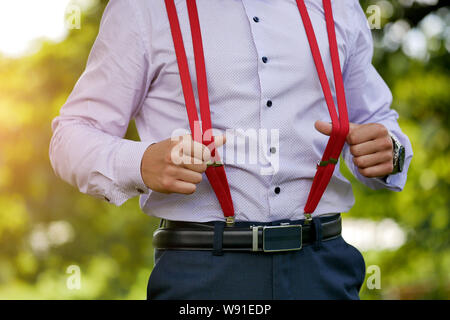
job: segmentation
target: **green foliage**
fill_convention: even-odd
[[[158,221],[141,213],[136,198],[118,208],[82,194],[56,177],[49,164],[48,149],[51,133],[50,122],[57,114],[84,68],[89,52],[98,30],[99,21],[106,1],[97,1],[95,6],[82,17],[82,30],[72,30],[67,39],[60,43],[43,42],[39,52],[16,60],[0,56],[0,299],[145,299],[146,285],[153,263],[151,236]],[[346,175],[354,184],[356,205],[345,217],[376,219],[391,218],[407,231],[407,242],[397,250],[369,251],[364,253],[367,265],[379,265],[382,272],[382,290],[370,290],[363,285],[362,297],[368,299],[422,299],[433,298],[446,299],[450,298],[449,203],[450,168],[449,159],[449,57],[444,45],[445,39],[437,37],[441,47],[428,50],[428,56],[423,60],[416,60],[407,56],[401,49],[385,48],[382,41],[387,27],[373,32],[377,46],[374,63],[393,91],[394,99],[393,107],[399,112],[402,128],[412,141],[415,156],[410,168],[407,186],[403,192],[373,191],[362,186],[343,168]],[[443,14],[442,5],[428,6],[415,4],[409,8],[402,7],[397,1],[390,1],[393,7],[392,16],[382,18],[382,28],[402,19],[415,28],[430,13]],[[70,265],[78,265],[82,273],[82,290],[67,290],[66,283],[68,278],[67,269]],[[127,134],[128,138],[137,139],[135,127],[131,125]],[[361,1],[364,9],[377,1]]]

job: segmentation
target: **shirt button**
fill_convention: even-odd
[[[271,147],[270,149],[270,153],[274,154],[275,152],[276,154],[276,148],[275,147]]]
[[[262,56],[262,61],[263,63],[267,63],[268,59],[265,55],[263,58]]]
[[[258,23],[259,22],[259,18],[255,16],[256,17],[253,17],[254,22]]]
[[[276,187],[274,190],[275,193],[278,194],[279,194],[281,190],[280,187]]]
[[[272,105],[273,104],[271,100],[268,100],[266,103],[267,108],[268,107],[271,107]]]

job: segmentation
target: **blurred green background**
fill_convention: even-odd
[[[85,66],[88,54],[98,31],[100,18],[107,1],[84,1],[80,29],[70,30],[63,41],[41,41],[36,44],[32,53],[13,58],[0,54],[0,299],[145,299],[147,282],[153,263],[151,237],[158,221],[140,212],[137,197],[119,208],[83,194],[55,177],[49,162],[48,151],[51,134],[50,122],[57,115]],[[344,217],[344,227],[347,221],[390,221],[403,231],[404,241],[394,248],[371,246],[363,250],[367,266],[378,265],[381,271],[381,289],[369,289],[365,283],[361,292],[362,299],[450,299],[449,194],[450,177],[449,138],[450,100],[449,52],[450,48],[450,10],[439,0],[372,1],[360,1],[368,17],[372,16],[371,5],[381,9],[381,28],[373,31],[375,46],[374,64],[391,88],[394,96],[393,108],[399,112],[401,127],[410,138],[415,154],[409,172],[408,182],[403,192],[373,191],[361,185],[343,168],[346,175],[353,182],[357,205]],[[66,284],[69,275],[67,270],[73,264],[81,269],[81,289],[69,290]],[[132,123],[126,136],[130,139],[139,139]]]

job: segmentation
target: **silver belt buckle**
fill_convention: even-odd
[[[252,226],[252,251],[275,252],[294,251],[302,249],[302,225],[296,225],[282,224],[278,226]],[[262,229],[263,244],[263,248],[259,249],[258,243],[259,237],[259,230]]]

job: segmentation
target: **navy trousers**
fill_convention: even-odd
[[[161,250],[155,249],[155,265],[149,279],[146,298],[151,299],[227,300],[232,299],[242,300],[305,299],[359,299],[359,291],[364,281],[365,275],[365,263],[362,255],[356,248],[346,243],[341,236],[325,241],[320,238],[320,232],[317,232],[316,242],[312,244],[305,244],[301,250],[295,251],[272,253],[254,252],[230,252],[224,251],[222,255],[213,255],[211,251]],[[320,230],[321,219],[315,218],[316,230]]]

